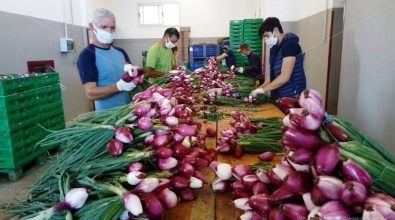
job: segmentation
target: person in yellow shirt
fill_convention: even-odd
[[[179,31],[175,28],[169,28],[165,30],[165,31],[163,36],[160,41],[154,44],[149,48],[147,53],[146,70],[146,77],[159,77],[164,75],[170,71],[175,68],[175,64],[173,60],[173,54],[172,49],[176,46],[177,40],[178,42],[180,36]]]

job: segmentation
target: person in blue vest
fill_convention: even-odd
[[[228,68],[232,68],[231,67],[236,65],[236,58],[234,53],[230,48],[230,42],[228,41],[224,41],[222,44],[223,49],[223,53],[220,55],[216,57],[216,60],[220,62],[221,61],[225,60],[225,63]]]
[[[306,87],[306,78],[303,63],[303,56],[301,47],[299,44],[299,37],[293,33],[287,33],[285,34],[278,18],[274,17],[268,17],[259,28],[259,34],[265,42],[270,48],[270,55],[269,59],[270,69],[270,77],[267,77],[262,85],[258,88],[252,91],[250,95],[255,96],[259,94],[263,94],[270,91],[272,100],[283,97],[294,97],[300,94]]]
[[[92,21],[89,25],[89,30],[93,31],[92,41],[80,54],[78,58],[77,65],[81,81],[84,87],[86,97],[94,102],[96,110],[100,110],[107,109],[130,103],[131,100],[127,92],[132,90],[137,86],[132,82],[125,82],[122,78],[124,71],[126,71],[125,67],[132,68],[136,68],[130,65],[131,62],[126,52],[122,49],[112,45],[114,38],[116,23],[114,14],[106,9],[101,8],[94,11]]]

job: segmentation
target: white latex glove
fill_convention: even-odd
[[[131,77],[136,77],[138,74],[138,68],[139,68],[138,66],[134,66],[130,64],[125,64],[124,67],[124,72],[128,72]]]
[[[129,91],[133,90],[136,86],[136,84],[132,82],[125,82],[124,80],[120,79],[116,84],[119,91]]]
[[[240,73],[244,73],[244,68],[243,67],[239,67],[238,69],[237,67],[237,72]]]
[[[262,88],[258,88],[254,90],[249,94],[253,97],[255,97],[259,94],[265,94],[265,92]]]

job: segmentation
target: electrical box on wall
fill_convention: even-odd
[[[67,38],[60,38],[60,51],[62,52],[66,52],[74,50],[74,43],[73,39]]]

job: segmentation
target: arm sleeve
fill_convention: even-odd
[[[157,49],[152,47],[148,49],[147,55],[146,66],[155,69],[156,65],[158,61],[158,51],[156,50]]]
[[[126,62],[132,64],[130,59],[128,55],[124,49],[120,48],[118,48],[122,53],[124,56]]]
[[[84,84],[88,82],[97,82],[98,80],[98,71],[95,62],[96,62],[94,49],[90,48],[86,48],[80,55],[77,62],[77,66],[79,71],[80,78],[83,85]]]
[[[294,56],[292,57],[294,57],[298,55],[301,51],[301,49],[298,43],[296,42],[287,42],[283,47],[282,52],[284,57]]]
[[[249,62],[249,66],[247,66],[243,69],[245,69],[245,73],[252,73],[259,74],[260,72],[260,61],[261,63],[260,57],[256,55],[257,56],[252,57]]]

